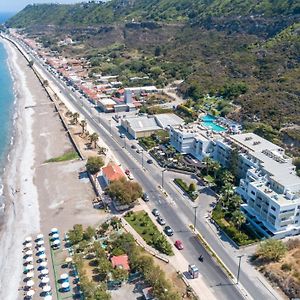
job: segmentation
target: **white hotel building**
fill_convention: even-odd
[[[201,160],[208,155],[220,162],[223,166],[228,167],[233,149],[237,149],[238,153],[238,172],[240,176],[240,185],[235,191],[241,195],[244,201],[242,208],[250,222],[266,236],[280,238],[300,234],[300,179],[295,172],[295,167],[292,163],[292,159],[284,154],[284,149],[252,133],[247,133],[235,135],[226,135],[225,137],[208,135],[200,129],[197,131],[195,127],[188,129],[180,128],[170,128],[170,135],[171,144],[181,153],[189,153]]]

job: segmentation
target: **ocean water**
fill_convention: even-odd
[[[14,101],[15,100],[13,86],[13,82],[7,61],[7,54],[3,44],[2,44],[0,39],[0,207],[3,200],[1,196],[2,194],[2,186],[1,179],[10,146],[12,142],[13,125],[13,121]]]
[[[0,24],[4,23],[4,22],[15,14],[14,12],[0,12]]]

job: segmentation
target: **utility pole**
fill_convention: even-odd
[[[241,260],[244,255],[240,255],[238,256],[239,260],[238,268],[237,279],[237,285],[239,283],[240,271],[241,264]]]
[[[194,232],[196,232],[196,226],[197,214],[197,210],[198,206],[193,207],[194,209]]]

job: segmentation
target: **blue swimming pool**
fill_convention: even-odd
[[[216,117],[215,117],[211,115],[206,115],[200,120],[202,120],[202,124],[206,127],[216,132],[223,132],[227,129],[213,122],[216,120]]]

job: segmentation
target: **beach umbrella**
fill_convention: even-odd
[[[47,269],[43,269],[42,271],[41,269],[41,274],[44,275],[45,275],[49,274],[49,270]]]
[[[63,273],[60,277],[60,279],[64,279],[62,280],[68,279],[68,277],[69,277],[67,273]]]
[[[53,243],[53,245],[59,245],[60,244],[60,240],[54,240]]]
[[[50,283],[48,282],[50,281],[49,277],[46,277],[42,278],[41,282],[44,284]]]
[[[40,247],[36,250],[39,252],[44,252],[45,251],[45,247],[43,246]]]
[[[45,268],[47,266],[47,262],[45,261],[44,261],[40,263],[40,266]]]
[[[52,235],[53,240],[54,239],[58,239],[59,238],[59,234],[57,233],[56,233]]]
[[[43,253],[38,255],[39,259],[43,259],[42,260],[46,259],[46,254]]]
[[[70,287],[70,284],[68,282],[64,282],[63,284],[62,282],[62,288],[65,289]]]
[[[46,292],[50,292],[51,291],[51,287],[48,285],[47,285],[43,287],[43,291]]]
[[[67,257],[65,260],[66,263],[68,263],[72,262],[72,258],[71,257]]]
[[[33,278],[34,276],[34,272],[28,272],[26,275],[27,278]]]
[[[25,262],[27,263],[31,263],[33,261],[33,257],[31,256],[30,256],[26,258]]]
[[[58,229],[56,228],[52,228],[51,230],[51,234],[53,234],[58,233]]]
[[[32,250],[28,250],[24,253],[28,256],[30,256],[34,253],[33,252]]]
[[[25,242],[31,242],[32,241],[32,237],[28,236],[27,238],[26,236]]]
[[[28,280],[30,281],[27,281],[26,285],[29,287],[32,287],[34,285],[34,281],[32,280]]]
[[[39,240],[37,243],[38,246],[40,246],[44,245],[44,241],[43,240]]]
[[[46,295],[44,298],[44,300],[52,300],[52,296],[50,295]]]
[[[32,264],[28,264],[26,267],[27,271],[28,269],[29,271],[34,269],[34,266]]]
[[[31,289],[27,291],[26,296],[32,297],[35,293],[35,291]]]
[[[44,235],[42,234],[38,234],[37,236],[37,240],[38,238],[39,240],[44,238]]]
[[[27,249],[28,249],[32,247],[32,243],[29,242],[24,245],[24,250]]]

